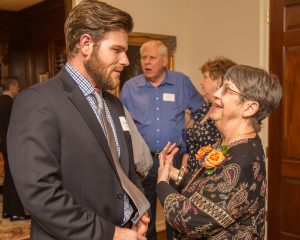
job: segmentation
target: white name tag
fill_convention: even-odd
[[[163,101],[167,101],[174,102],[175,100],[175,94],[165,93],[163,93]]]
[[[123,131],[130,131],[130,129],[127,122],[126,118],[122,116],[119,117],[120,121]]]

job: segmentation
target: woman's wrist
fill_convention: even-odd
[[[187,168],[184,166],[182,166],[180,170],[178,172],[177,177],[175,181],[175,184],[178,185],[180,184],[184,176],[187,171]]]
[[[170,172],[170,178],[175,181],[176,181],[180,170],[174,167],[173,166]]]

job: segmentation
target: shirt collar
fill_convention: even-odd
[[[77,84],[84,95],[85,97],[91,94],[93,94],[94,90],[94,86],[84,77],[77,71],[67,62],[65,66],[66,71],[69,73]]]

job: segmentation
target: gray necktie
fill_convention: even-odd
[[[133,223],[136,223],[145,213],[150,207],[150,205],[148,201],[144,195],[129,179],[124,172],[122,168],[118,157],[116,144],[115,140],[111,126],[108,121],[105,111],[103,102],[102,93],[96,90],[94,93],[94,95],[97,101],[97,109],[103,124],[104,130],[113,159],[117,172],[121,181],[122,186],[134,203],[139,213],[132,218]]]

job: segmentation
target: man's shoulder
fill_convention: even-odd
[[[167,70],[168,74],[178,76],[183,76],[187,77],[187,75],[182,72],[178,71],[171,70]]]
[[[178,71],[172,71],[168,70],[167,73],[167,82],[169,82],[169,83],[177,86],[184,87],[191,84],[191,81],[189,77],[183,73]]]
[[[121,91],[121,96],[122,94],[122,92],[127,91],[134,91],[140,87],[145,85],[145,81],[146,81],[144,76],[145,75],[141,74],[136,76],[132,78],[131,78],[125,82]]]
[[[167,74],[169,78],[173,79],[178,80],[190,81],[190,79],[187,75],[183,73],[178,71],[168,70],[167,69]]]
[[[125,84],[132,84],[133,85],[139,83],[142,79],[146,79],[145,78],[143,74],[140,74],[136,76],[131,78],[125,82],[127,83]]]
[[[51,90],[54,86],[58,84],[59,80],[56,76],[52,78],[43,82],[35,84],[31,86],[27,89],[25,90],[41,91],[51,91]]]
[[[29,87],[21,91],[19,95],[16,97],[21,98],[32,97],[41,95],[46,96],[48,95],[51,99],[62,91],[58,90],[63,88],[61,86],[62,84],[61,80],[57,75],[45,81],[32,85]]]

